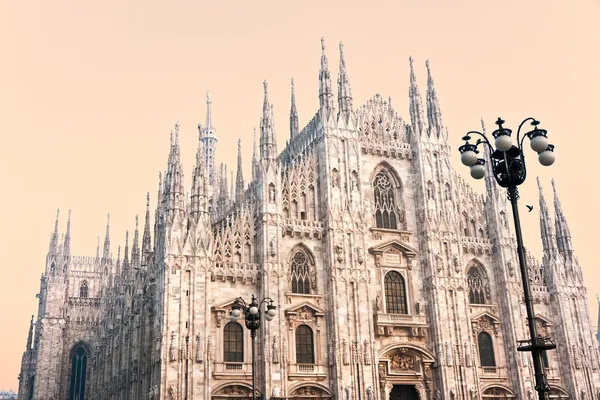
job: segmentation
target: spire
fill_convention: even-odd
[[[541,236],[543,247],[544,255],[555,259],[557,249],[556,246],[556,238],[551,218],[543,194],[542,187],[538,176],[537,181],[539,192],[540,221]]]
[[[290,122],[290,140],[299,133],[299,128],[298,115],[296,105],[295,95],[294,82],[293,77],[291,80],[291,99]]]
[[[552,179],[552,184],[554,195],[555,222],[556,236],[559,253],[565,257],[565,259],[573,261],[574,252],[572,244],[570,231],[559,200],[554,179]]]
[[[256,131],[256,127],[254,127],[253,130],[253,145],[252,166],[252,181],[255,181],[257,177],[257,172],[256,170],[258,165],[257,150]]]
[[[212,113],[212,95],[207,90],[207,104],[206,123],[204,127],[198,124],[199,136],[200,141],[204,143],[204,153],[203,158],[209,182],[213,189],[216,183],[216,176],[218,172],[215,167],[216,159],[215,157],[216,153],[217,137],[215,128],[213,124]]]
[[[107,221],[106,232],[105,236],[103,252],[103,257],[102,255],[103,260],[108,260],[110,257],[110,212],[107,216]]]
[[[154,246],[156,249],[158,242],[158,235],[161,224],[162,212],[163,194],[162,189],[163,185],[162,180],[162,174],[159,170],[159,180],[157,198],[157,204],[155,212],[154,229]]]
[[[426,100],[427,104],[427,114],[429,135],[435,134],[436,138],[444,134],[442,120],[441,112],[430,68],[429,60],[426,60],[426,65],[428,78],[427,83],[427,96]]]
[[[126,232],[126,240],[124,249],[124,253],[122,265],[122,274],[125,275],[128,273],[129,267],[129,238],[128,229]]]
[[[121,271],[121,247],[122,246],[118,245],[117,255],[117,259],[115,267],[115,271],[114,275],[117,276],[119,276]]]
[[[68,218],[66,232],[64,239],[64,245],[63,249],[65,257],[69,257],[70,256],[70,252],[71,228],[71,210],[69,210],[68,213]]]
[[[97,240],[97,247],[96,256],[96,260],[99,260],[100,258],[100,238],[98,235]]]
[[[33,330],[34,326],[34,316],[32,315],[31,317],[30,324],[27,341],[26,350],[27,351],[32,349]]]
[[[417,84],[413,66],[413,61],[412,57],[409,57],[410,69],[409,103],[411,122],[413,128],[418,135],[422,135],[424,131],[423,123],[424,125],[423,107],[420,92]]]
[[[236,188],[235,197],[237,203],[242,203],[244,196],[244,183],[242,167],[241,143],[242,141],[238,138],[238,152],[237,165]]]
[[[260,154],[261,160],[275,160],[277,156],[277,145],[274,127],[273,108],[268,99],[268,85],[266,79],[263,83],[264,87],[264,92],[263,113],[260,125]]]
[[[142,241],[142,265],[147,266],[149,263],[149,258],[152,251],[152,247],[150,229],[150,195],[148,191],[147,196],[145,219],[144,230]]]
[[[140,266],[140,260],[139,237],[139,219],[137,214],[135,218],[136,223],[133,242],[132,247],[131,258],[131,262],[133,267],[136,268]]]
[[[324,38],[321,38],[322,55],[321,56],[321,66],[319,74],[319,90],[320,108],[324,113],[324,117],[328,118],[330,114],[332,114],[334,109],[333,100],[333,94],[329,70],[328,65],[327,57],[325,53],[325,47]]]
[[[212,96],[209,90],[206,93],[206,106],[207,104],[206,119],[205,127],[208,131],[213,129],[212,114]]]
[[[204,213],[208,212],[208,192],[209,180],[203,155],[205,154],[205,143],[200,139],[196,156],[196,166],[193,173],[193,178],[191,200],[191,211],[192,217],[196,222],[198,219],[199,213]]]
[[[175,125],[174,135],[171,131],[171,145],[166,176],[165,177],[165,189],[166,211],[168,218],[179,212],[183,212],[185,206],[184,202],[183,169],[180,160],[179,131],[179,121]]]
[[[339,102],[338,118],[342,115],[348,118],[352,110],[352,95],[343,52],[343,44],[341,41],[339,45],[340,53],[340,58],[338,80],[338,104]]]
[[[57,251],[58,243],[58,231],[59,217],[60,211],[58,208],[57,211],[54,230],[51,236],[51,238],[49,246],[49,254],[52,255],[56,255]]]

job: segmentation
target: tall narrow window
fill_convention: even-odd
[[[480,269],[474,266],[469,269],[468,274],[469,300],[470,304],[485,304],[485,290],[484,286],[483,277]]]
[[[492,339],[490,334],[486,332],[480,332],[478,336],[478,342],[480,362],[482,367],[495,367],[496,365]]]
[[[85,400],[85,393],[86,375],[88,354],[85,348],[81,343],[73,349],[71,357],[71,379],[69,400]]]
[[[549,369],[549,362],[547,352],[546,350],[542,350],[542,355],[543,367],[547,369],[548,367]]]
[[[397,272],[391,271],[385,275],[385,287],[386,309],[387,313],[394,314],[407,314],[407,307],[406,290],[404,278]]]
[[[224,362],[243,362],[244,357],[243,344],[243,328],[238,322],[230,322],[224,326],[224,339],[223,343],[224,347]]]
[[[292,292],[300,294],[310,294],[310,281],[309,276],[310,270],[309,259],[306,253],[302,250],[297,250],[294,254],[291,261],[291,274]]]
[[[87,298],[88,296],[88,286],[87,281],[83,281],[83,282],[80,287],[79,293],[79,297],[83,298]]]
[[[305,325],[300,325],[296,330],[295,336],[296,340],[296,364],[315,364],[314,350],[314,346],[313,331],[309,326]]]
[[[373,182],[374,194],[374,202],[376,225],[377,228],[392,229],[397,229],[397,212],[396,201],[394,193],[394,187],[388,174],[383,171],[377,174]]]

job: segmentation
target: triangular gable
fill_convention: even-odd
[[[384,253],[391,251],[389,250],[394,250],[399,251],[407,256],[413,256],[413,257],[417,255],[417,250],[405,243],[396,239],[391,240],[386,242],[369,248],[369,252],[373,254],[380,255]]]
[[[500,323],[500,320],[498,316],[496,316],[488,311],[484,311],[480,313],[475,315],[476,316],[471,317],[471,321],[475,321],[481,319],[481,318],[486,316],[490,319],[495,323]]]
[[[547,326],[552,326],[553,324],[551,320],[547,317],[542,314],[537,314],[535,318],[539,320],[545,324]]]
[[[216,305],[212,307],[212,310],[215,311],[228,311],[233,305],[235,301],[235,299],[234,299],[220,305]]]
[[[301,309],[306,307],[307,308],[313,311],[314,315],[321,316],[325,314],[325,310],[307,301],[306,301],[296,305],[295,305],[285,310],[285,314],[288,315],[293,315],[298,313]]]

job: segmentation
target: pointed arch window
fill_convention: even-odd
[[[238,322],[228,322],[224,328],[224,338],[223,342],[224,354],[224,362],[233,362],[231,363],[243,362],[244,357],[243,344],[243,328]]]
[[[71,355],[71,374],[70,379],[71,379],[69,395],[69,400],[84,400],[85,392],[86,376],[87,368],[88,352],[82,343],[73,348]]]
[[[87,298],[88,296],[88,286],[87,281],[83,281],[83,282],[80,287],[79,292],[79,297],[83,298]]]
[[[386,312],[390,314],[408,314],[405,281],[401,274],[395,271],[392,271],[386,274],[384,282],[385,290],[386,308]]]
[[[495,357],[492,338],[490,334],[486,332],[480,332],[478,335],[478,343],[480,362],[482,367],[495,367],[496,365]]]
[[[386,171],[381,171],[376,175],[373,183],[374,195],[374,201],[376,228],[393,229],[397,229],[397,203],[394,191],[394,186],[390,176]]]
[[[484,277],[479,267],[474,266],[469,269],[468,273],[468,277],[469,299],[470,304],[486,304],[486,297],[485,292]]]
[[[300,325],[296,330],[295,334],[296,344],[296,364],[315,364],[314,347],[314,338],[312,329],[306,325]]]
[[[303,250],[298,250],[293,255],[291,261],[291,278],[292,292],[299,294],[310,294],[310,259],[307,253]]]

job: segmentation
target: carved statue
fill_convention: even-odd
[[[202,363],[203,359],[202,358],[203,354],[202,347],[201,335],[197,335],[196,340],[196,362],[198,363]]]
[[[309,277],[312,290],[317,288],[316,279],[316,271],[314,270],[313,269],[310,273],[310,277]]]
[[[369,386],[366,391],[367,396],[367,400],[374,400],[374,395],[373,390],[371,386]]]
[[[380,296],[377,296],[376,299],[376,307],[377,311],[382,312],[383,310],[383,305]]]
[[[370,346],[368,341],[366,340],[364,340],[363,346],[364,364],[367,365],[371,365],[371,346]]]
[[[357,247],[356,250],[357,256],[357,260],[361,265],[364,261],[363,251],[362,247]]]
[[[279,398],[281,393],[280,387],[278,385],[274,385],[272,389],[272,395],[271,397]]]
[[[338,262],[342,262],[343,260],[343,248],[341,244],[339,243],[338,242],[335,246],[335,250],[337,257]]]
[[[275,199],[275,189],[273,185],[270,185],[269,188],[269,201],[270,203],[274,203]]]
[[[175,331],[172,331],[171,336],[171,344],[170,348],[169,357],[170,361],[176,361],[177,356],[176,339],[176,335]]]
[[[343,339],[342,346],[343,352],[342,357],[343,355],[343,361],[344,365],[349,365],[349,354],[348,343],[346,339]]]
[[[277,337],[274,336],[273,338],[272,351],[272,362],[275,364],[279,363],[279,346],[278,342]]]
[[[346,386],[345,390],[346,396],[346,400],[352,400],[352,388],[350,386]]]
[[[437,389],[435,393],[434,399],[437,400],[441,400],[442,398],[441,390],[439,389]]]

